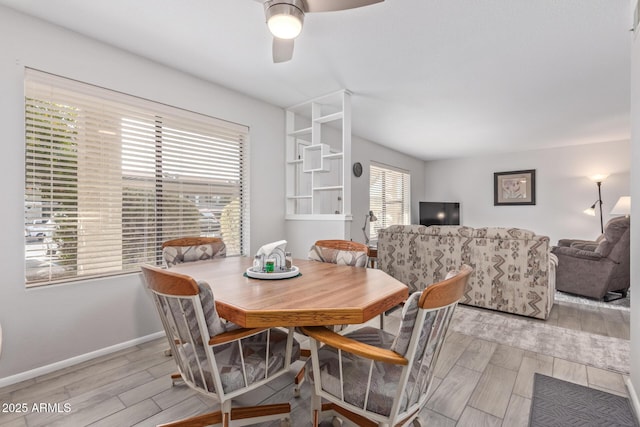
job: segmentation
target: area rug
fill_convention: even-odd
[[[638,427],[629,400],[623,397],[601,391],[536,373],[534,377],[534,384],[529,423],[529,427],[560,427],[583,426]]]
[[[622,339],[573,330],[547,324],[533,319],[529,320],[515,316],[506,316],[486,310],[477,309],[458,305],[449,329],[456,332],[494,342],[554,357],[624,374],[630,374],[630,341]]]
[[[567,302],[595,307],[599,307],[629,311],[630,309],[630,292],[629,290],[626,297],[607,302],[588,298],[557,291],[555,292],[555,302]]]

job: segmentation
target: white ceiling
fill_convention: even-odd
[[[306,15],[303,31],[296,41],[292,61],[274,65],[271,60],[271,37],[266,26],[262,4],[252,0],[0,0],[5,5],[273,104],[285,107],[344,88],[353,92],[353,134],[423,159],[434,159],[629,139],[631,9],[630,0],[393,0],[354,10]]]

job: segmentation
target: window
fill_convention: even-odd
[[[26,177],[25,199],[26,286],[134,272],[141,263],[162,264],[161,243],[166,240],[189,235],[220,236],[226,242],[228,255],[243,255],[248,241],[247,142],[248,128],[243,126],[71,80],[28,69],[25,78]]]
[[[370,209],[377,218],[377,221],[371,222],[369,232],[372,240],[377,239],[377,231],[395,224],[410,224],[410,176],[408,172],[399,169],[384,165],[371,163],[370,168]]]

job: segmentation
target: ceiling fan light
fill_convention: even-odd
[[[267,16],[267,24],[269,29],[273,36],[282,39],[294,39],[299,35],[302,29],[304,14],[299,8],[291,4],[279,3],[268,8],[266,12]]]

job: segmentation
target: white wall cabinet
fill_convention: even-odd
[[[351,116],[350,93],[343,90],[296,105],[286,110],[286,198],[287,202],[286,219],[302,219],[351,220]]]

